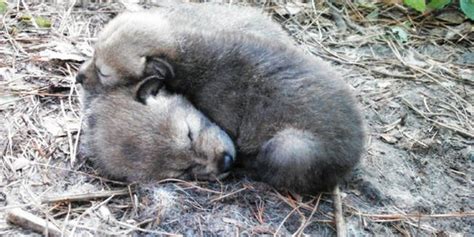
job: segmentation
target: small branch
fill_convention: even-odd
[[[320,193],[317,199],[313,209],[310,214],[308,218],[306,219],[295,233],[294,236],[303,236],[304,234],[304,230],[309,226],[307,225],[311,224],[311,220],[318,209],[319,205],[322,195],[322,193]]]
[[[342,203],[339,188],[339,186],[336,186],[334,190],[334,204],[335,212],[334,210],[336,228],[337,232],[337,237],[345,237],[347,236],[346,231],[343,214],[342,209]]]
[[[442,218],[459,218],[474,217],[474,213],[473,211],[470,211],[466,212],[453,213],[431,214],[379,214],[359,213],[355,213],[358,215],[368,217],[374,220],[374,221],[383,222],[389,222],[405,220],[411,218],[425,219]]]
[[[421,111],[414,106],[414,105],[404,98],[401,98],[404,103],[414,111],[428,121],[434,123],[436,126],[452,130],[458,133],[471,138],[474,138],[474,134],[471,133],[462,129],[451,125],[445,124],[430,118],[424,114],[425,113]]]
[[[342,10],[337,9],[330,1],[325,2],[327,3],[330,8],[330,12],[332,17],[335,22],[336,26],[339,28],[340,32],[346,32],[347,30],[347,26],[341,14]]]
[[[9,211],[6,218],[9,223],[19,226],[23,228],[37,232],[46,236],[61,236],[61,232],[59,228],[58,228],[52,223],[31,213],[21,210],[23,209],[16,208]],[[67,234],[64,235],[67,236]]]
[[[416,76],[414,75],[408,75],[396,73],[392,72],[384,71],[376,69],[370,69],[369,72],[373,72],[384,75],[390,77],[394,78],[411,79],[416,79]]]
[[[218,201],[233,195],[243,191],[247,189],[247,187],[243,187],[243,188],[237,190],[226,194],[218,197],[211,200],[211,203]]]
[[[110,197],[111,196],[124,196],[129,194],[129,190],[127,189],[123,189],[121,190],[105,191],[93,193],[78,194],[68,195],[53,197],[46,197],[41,200],[41,203],[46,203],[65,202],[70,202],[85,201],[93,199],[106,198]]]

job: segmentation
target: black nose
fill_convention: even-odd
[[[230,155],[226,153],[225,153],[223,158],[222,161],[221,172],[224,173],[229,172],[231,169],[234,162],[234,158]]]
[[[76,83],[78,83],[82,84],[86,77],[84,74],[80,73],[78,73],[76,77]]]

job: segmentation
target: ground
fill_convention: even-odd
[[[229,179],[221,183],[189,182],[171,180],[150,184],[126,184],[105,179],[98,174],[87,161],[76,155],[81,116],[74,76],[80,63],[91,56],[94,37],[104,24],[120,11],[138,6],[133,4],[91,4],[81,7],[72,7],[65,4],[47,5],[20,1],[11,5],[2,17],[0,39],[0,163],[0,235],[35,235],[30,229],[8,224],[6,214],[18,208],[48,220],[65,235],[185,235],[212,236],[276,234],[281,235],[307,235],[329,236],[336,235],[332,193],[323,193],[312,197],[279,192],[265,184],[243,179]],[[368,140],[367,151],[360,165],[340,186],[345,227],[349,235],[458,236],[473,236],[474,214],[473,184],[474,142],[474,45],[473,23],[463,17],[455,7],[422,15],[400,5],[387,3],[369,4],[365,2],[337,4],[330,3],[271,5],[259,6],[274,16],[304,50],[331,62],[356,92],[367,122]],[[34,24],[28,16],[43,17]]]

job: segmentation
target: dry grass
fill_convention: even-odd
[[[59,228],[59,235],[127,235],[135,234],[170,235],[257,235],[261,234],[284,235],[333,235],[336,228],[331,194],[323,194],[313,197],[301,197],[295,194],[282,194],[263,184],[245,180],[230,180],[223,183],[209,183],[168,180],[153,184],[126,184],[103,178],[77,155],[81,115],[73,77],[81,62],[92,54],[92,44],[101,26],[124,8],[123,4],[96,5],[80,8],[64,5],[29,4],[25,1],[18,1],[2,16],[0,39],[0,146],[0,235],[30,234],[31,228],[21,228],[6,223],[6,213],[21,208],[46,222],[53,236]],[[361,165],[341,188],[342,212],[348,234],[404,235],[472,234],[473,217],[472,186],[474,131],[473,113],[474,57],[472,23],[451,24],[440,20],[433,15],[421,16],[412,13],[402,6],[381,4],[365,8],[349,3],[342,5],[311,2],[307,4],[265,5],[265,9],[273,14],[304,49],[337,65],[346,75],[346,79],[357,91],[368,121],[370,140],[367,156]],[[24,15],[43,16],[54,24],[46,29],[25,20]],[[408,38],[408,42],[401,42],[395,27],[402,27]]]

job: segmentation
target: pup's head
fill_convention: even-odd
[[[87,128],[85,132],[82,146],[100,170],[111,177],[126,179],[130,181],[149,180],[159,180],[169,178],[212,180],[226,175],[230,169],[235,159],[235,149],[232,141],[227,134],[191,105],[184,97],[167,92],[162,86],[162,82],[158,77],[144,79],[135,89],[122,88],[105,92],[92,99],[86,101],[86,113]]]
[[[152,56],[163,55],[170,56],[174,55],[174,45],[176,40],[173,37],[173,32],[168,20],[161,15],[157,14],[152,11],[145,11],[137,13],[122,13],[110,21],[101,31],[94,47],[94,53],[93,57],[82,65],[75,80],[80,83],[85,87],[91,90],[96,90],[101,88],[111,88],[119,86],[134,84],[145,77],[147,64]]]

